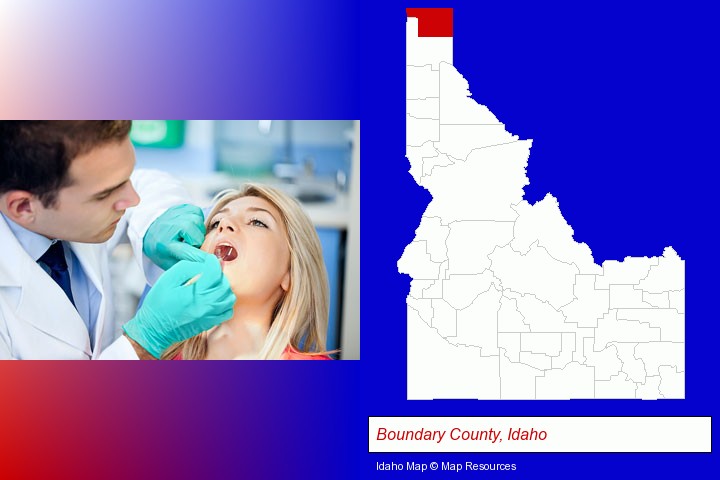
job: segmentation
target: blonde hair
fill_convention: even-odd
[[[288,346],[302,352],[313,354],[326,353],[325,348],[329,307],[329,286],[320,243],[317,233],[310,219],[296,200],[275,188],[258,184],[246,184],[239,190],[225,190],[216,196],[213,209],[207,217],[206,226],[218,211],[231,201],[245,197],[259,197],[271,203],[280,213],[286,228],[290,255],[290,280],[288,288],[275,307],[271,325],[264,344],[258,356],[259,359],[279,359]],[[208,333],[203,333],[172,346],[162,355],[161,359],[173,359],[180,353],[183,359],[205,359],[208,352]]]

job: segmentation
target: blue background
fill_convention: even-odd
[[[478,463],[517,463],[516,472],[425,473],[424,478],[466,478],[482,475],[570,478],[698,476],[717,467],[717,454],[601,454],[407,455],[367,454],[368,416],[417,415],[523,416],[556,415],[713,415],[718,406],[715,394],[717,326],[715,279],[718,266],[715,244],[717,160],[717,13],[699,3],[685,2],[668,7],[614,1],[576,5],[538,5],[519,2],[266,1],[251,6],[217,0],[198,2],[164,0],[112,2],[30,0],[4,3],[0,15],[13,25],[13,49],[4,62],[3,82],[14,87],[1,93],[0,112],[3,118],[230,118],[361,119],[362,278],[361,361],[343,362],[191,362],[84,364],[77,362],[3,362],[0,366],[0,472],[3,477],[104,478],[405,478],[420,474],[375,471],[376,462],[474,461]],[[396,263],[431,197],[410,178],[405,152],[405,7],[454,7],[455,66],[469,80],[474,99],[488,106],[513,134],[534,140],[529,162],[527,198],[533,201],[552,191],[579,241],[588,242],[597,261],[634,256],[657,256],[669,244],[687,261],[686,400],[665,401],[406,401],[406,305],[410,279],[397,273]]]

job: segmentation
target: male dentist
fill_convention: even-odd
[[[201,209],[187,204],[186,192],[176,180],[163,172],[134,170],[136,154],[129,139],[130,121],[0,121],[0,359],[155,359],[172,344],[187,339],[230,318],[235,298],[216,258],[195,248],[202,243],[205,231]],[[120,338],[113,314],[108,255],[121,240],[128,239],[148,281],[154,285],[137,314],[124,325]]]

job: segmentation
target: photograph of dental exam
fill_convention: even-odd
[[[0,257],[0,359],[359,359],[359,121],[199,121],[159,120],[155,121],[0,121],[0,238],[5,250]]]
[[[223,192],[208,216],[202,250],[213,254],[220,260],[221,268],[236,297],[232,317],[211,330],[175,345],[163,354],[162,359],[331,359],[325,351],[329,298],[327,277],[320,242],[311,221],[297,201],[275,188],[257,184],[248,184],[240,190]]]

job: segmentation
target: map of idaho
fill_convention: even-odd
[[[407,304],[408,340],[407,399],[503,399],[684,398],[684,262],[672,247],[665,248],[662,257],[630,257],[597,265],[587,244],[574,242],[573,230],[563,217],[558,200],[550,194],[533,206],[523,199],[525,186],[530,184],[526,172],[532,142],[511,134],[489,109],[470,98],[468,83],[453,65],[452,9],[407,9],[407,156],[412,177],[434,197],[421,218],[415,237],[398,262],[398,270],[412,278]]]

